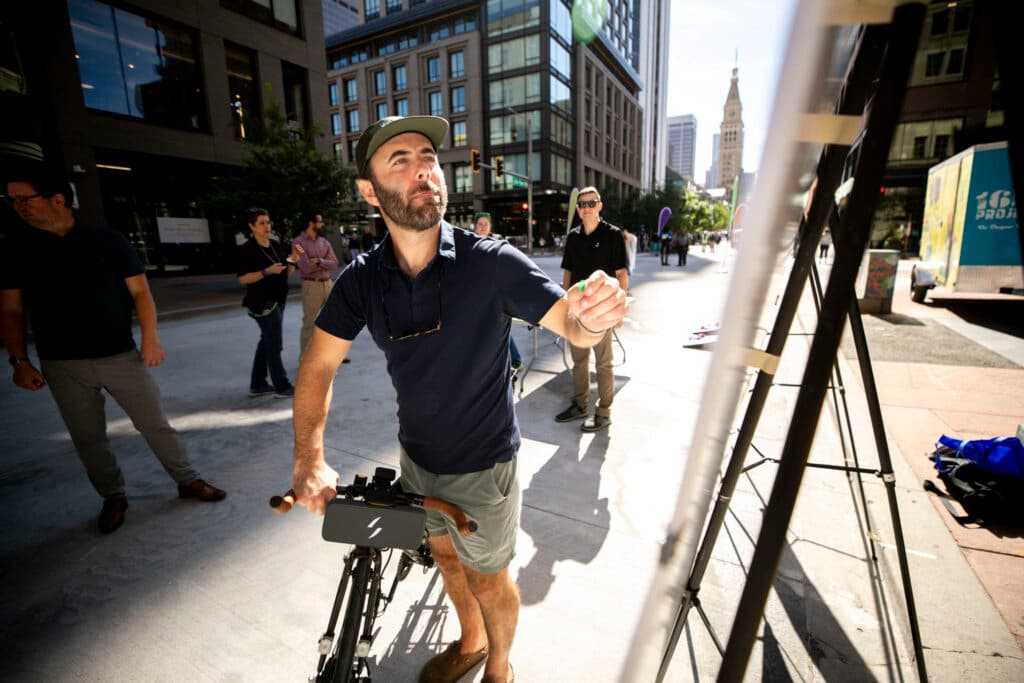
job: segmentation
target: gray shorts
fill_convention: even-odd
[[[483,471],[453,475],[435,475],[416,465],[401,448],[401,486],[408,492],[444,499],[457,505],[478,524],[478,530],[469,537],[462,537],[447,516],[432,510],[427,510],[427,529],[430,536],[450,535],[461,563],[483,574],[495,573],[507,567],[514,556],[520,516],[521,493],[517,476],[517,458]]]

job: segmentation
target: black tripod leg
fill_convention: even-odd
[[[851,298],[848,316],[860,366],[863,384],[889,507],[905,599],[918,673],[921,681],[927,681],[922,644],[905,545],[895,488],[895,479],[881,412],[880,405],[861,316],[856,300]]]

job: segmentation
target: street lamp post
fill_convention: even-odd
[[[533,203],[532,180],[532,123],[528,111],[526,114],[527,146],[527,167],[525,176],[506,171],[505,174],[520,178],[526,181],[527,185],[527,254],[533,257]],[[515,116],[519,116],[519,114],[511,105],[505,108]]]

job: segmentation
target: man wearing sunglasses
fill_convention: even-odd
[[[398,403],[401,483],[407,491],[446,499],[460,506],[479,526],[474,535],[461,538],[447,519],[428,510],[431,549],[460,622],[461,637],[425,665],[419,680],[453,682],[486,658],[483,682],[513,681],[509,655],[519,611],[519,593],[508,572],[518,529],[520,494],[515,460],[521,438],[514,410],[509,359],[509,335],[512,316],[540,324],[583,348],[603,338],[606,331],[620,323],[626,311],[625,294],[618,281],[598,270],[566,291],[511,245],[454,228],[443,219],[448,193],[436,150],[448,134],[448,121],[433,116],[388,117],[365,130],[356,146],[358,189],[367,203],[378,208],[389,231],[381,244],[342,271],[320,315],[300,368],[294,405],[295,445],[294,488],[298,503],[321,515],[334,496],[339,475],[324,462],[324,433],[335,371],[363,326],[384,352]]]
[[[563,272],[563,287],[567,287],[585,273],[602,272],[617,279],[622,290],[628,290],[628,259],[622,230],[603,220],[600,215],[603,204],[595,186],[583,187],[578,196],[577,211],[582,224],[571,230],[567,237],[561,265]],[[554,417],[560,423],[586,418],[580,429],[585,432],[596,432],[607,428],[611,422],[610,412],[614,396],[613,349],[612,328],[607,328],[597,342],[580,346],[569,340],[573,364],[573,393],[571,406]],[[599,399],[592,417],[587,418],[587,408],[590,386],[589,359],[592,347],[594,351]]]

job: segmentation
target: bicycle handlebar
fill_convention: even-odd
[[[470,536],[478,529],[477,522],[467,517],[457,505],[442,499],[407,493],[400,490],[391,489],[383,492],[370,490],[365,487],[347,486],[336,486],[338,497],[362,498],[367,504],[382,507],[405,504],[432,510],[445,514],[454,522],[458,531],[461,536]],[[283,495],[270,497],[269,505],[277,514],[285,514],[290,511],[296,501],[294,490],[290,489]]]

